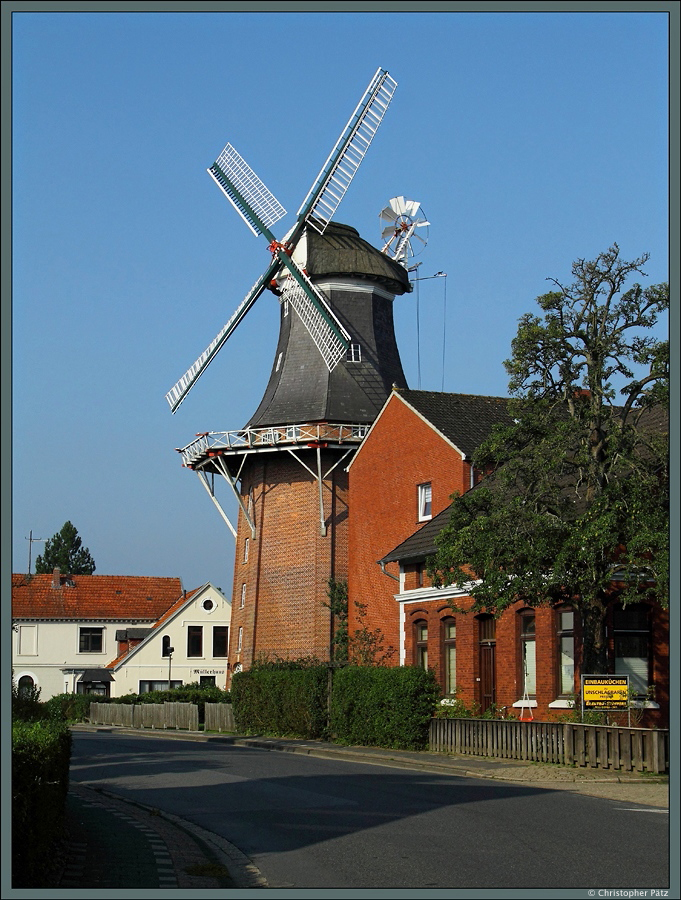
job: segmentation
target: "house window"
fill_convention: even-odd
[[[357,344],[350,344],[347,351],[347,360],[351,362],[361,362],[361,345]]]
[[[237,652],[241,652],[242,648],[243,634],[243,628],[241,625],[238,630],[237,651]]]
[[[99,653],[103,652],[103,628],[87,627],[81,627],[79,633],[79,652],[84,653]]]
[[[139,680],[139,694],[145,693],[153,691],[164,691],[168,689],[169,683],[167,679],[165,680]],[[171,680],[170,685],[171,689],[181,688],[183,684],[182,680]]]
[[[209,612],[213,609],[215,605],[213,599],[207,598],[203,601],[202,606],[205,611]]]
[[[417,491],[418,503],[418,521],[425,521],[432,518],[432,486],[430,482],[418,485]]]
[[[19,696],[25,697],[31,694],[35,688],[35,683],[33,678],[28,675],[24,675],[19,678],[17,686]]]
[[[442,620],[443,640],[444,672],[445,680],[444,688],[446,695],[453,695],[456,691],[456,623],[454,618],[449,617]]]
[[[536,623],[534,611],[521,611],[520,616],[521,627],[520,634],[523,695],[536,695],[536,643],[535,639]]]
[[[208,676],[204,675],[200,677],[199,682],[200,686],[215,686],[216,682],[215,676]]]
[[[162,639],[162,657],[168,657],[171,652],[171,640],[168,635],[164,635]]]
[[[243,561],[244,563],[248,562],[250,546],[250,539],[245,537],[244,548]]]
[[[649,609],[645,604],[636,603],[625,606],[617,604],[613,610],[614,654],[614,664],[615,674],[629,675],[629,687],[634,694],[640,696],[647,695],[649,683],[650,641],[650,632]]]
[[[29,655],[33,656],[37,655],[37,625],[20,625],[18,628],[18,655]]]
[[[229,630],[228,626],[213,626],[213,657],[227,657],[228,653],[228,636]]]
[[[572,696],[575,691],[574,681],[575,677],[575,649],[574,626],[574,613],[571,609],[562,610],[558,610],[558,636],[559,666],[558,680],[560,696]]]
[[[246,591],[246,585],[244,582],[242,585],[240,600],[240,604],[239,608],[242,609],[245,607]]]
[[[187,628],[187,657],[202,657],[203,653],[202,643],[203,633],[203,626],[194,625]]]
[[[424,669],[428,669],[428,627],[426,622],[419,621],[414,624],[415,632],[416,660],[416,665]]]

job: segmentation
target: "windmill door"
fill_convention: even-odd
[[[493,616],[482,616],[478,618],[479,636],[479,701],[482,713],[489,709],[496,701],[495,631],[496,621]]]

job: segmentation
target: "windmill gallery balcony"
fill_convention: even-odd
[[[288,425],[279,427],[249,428],[233,431],[206,432],[197,435],[195,439],[183,448],[176,448],[181,455],[183,466],[192,469],[201,468],[209,460],[218,456],[268,452],[275,450],[311,447],[316,448],[322,444],[339,448],[348,445],[359,445],[367,434],[370,426],[365,424],[347,424],[313,423]]]

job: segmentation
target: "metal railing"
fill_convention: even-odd
[[[335,444],[360,443],[366,435],[370,426],[366,424],[346,424],[312,423],[230,431],[209,432],[199,435],[183,448],[176,448],[181,455],[183,465],[190,468],[203,459],[212,454],[218,454],[222,451],[245,451],[272,448],[279,446],[304,446],[311,443],[330,442]]]
[[[593,725],[577,723],[525,722],[509,720],[434,718],[430,721],[429,744],[432,751],[532,761],[629,772],[667,773],[669,769],[669,730]]]

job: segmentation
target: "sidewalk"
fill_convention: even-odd
[[[69,841],[59,888],[167,888],[212,889],[268,886],[265,880],[245,855],[227,841],[176,816],[123,800],[110,793],[77,783],[70,784],[67,814]],[[104,726],[74,725],[73,732],[116,732],[163,738],[225,744],[389,766],[431,773],[529,783],[538,788],[569,790],[631,804],[668,808],[668,777],[619,774],[596,770],[577,770],[569,767],[439,753],[402,751],[368,747],[346,747],[322,741],[134,729]]]

